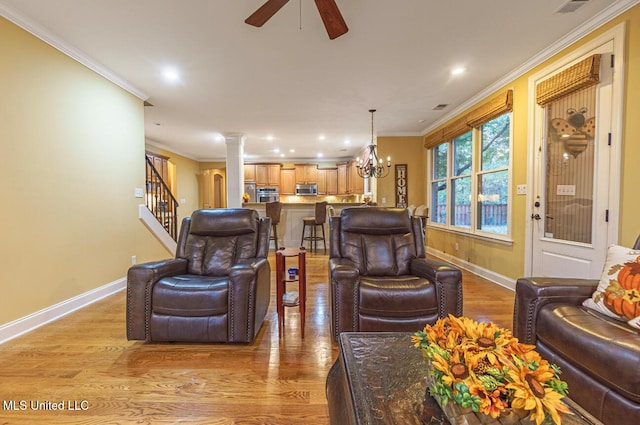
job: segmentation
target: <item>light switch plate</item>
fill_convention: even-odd
[[[527,191],[527,185],[525,184],[519,184],[521,185],[517,185],[517,194],[520,195],[526,195]]]
[[[135,188],[134,191],[134,196],[137,198],[143,198],[144,196],[144,190],[141,188]]]

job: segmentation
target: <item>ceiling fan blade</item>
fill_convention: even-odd
[[[268,0],[250,16],[244,22],[253,26],[260,27],[264,25],[272,16],[286,4],[287,4],[289,0]]]
[[[315,2],[326,29],[330,39],[332,40],[348,32],[348,28],[334,0],[315,0]]]

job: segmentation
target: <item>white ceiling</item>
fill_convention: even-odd
[[[589,0],[574,13],[555,13],[568,0],[336,0],[350,32],[330,41],[312,0],[292,0],[260,29],[243,23],[265,0],[0,0],[0,13],[153,104],[145,109],[145,128],[147,141],[198,160],[219,160],[225,157],[224,134],[243,133],[247,160],[296,161],[321,158],[329,161],[352,156],[371,140],[371,108],[375,109],[375,134],[380,135],[421,135],[448,116],[567,44],[639,1],[635,0]],[[178,82],[167,83],[162,76],[165,67],[174,67],[180,75]],[[468,69],[464,75],[453,77],[448,73],[458,65]],[[449,104],[444,110],[433,111],[437,104]]]

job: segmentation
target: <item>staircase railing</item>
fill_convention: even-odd
[[[155,167],[149,157],[145,156],[146,160],[146,206],[170,235],[172,239],[177,240],[177,208],[179,204],[171,192],[169,188]]]

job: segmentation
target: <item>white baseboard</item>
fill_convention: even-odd
[[[126,278],[122,278],[59,303],[16,320],[0,326],[0,344],[1,344],[56,320],[66,315],[126,288]]]
[[[442,259],[463,269],[473,273],[481,277],[506,288],[515,291],[516,280],[512,279],[476,265],[446,253],[427,247],[427,252],[434,256]]]

